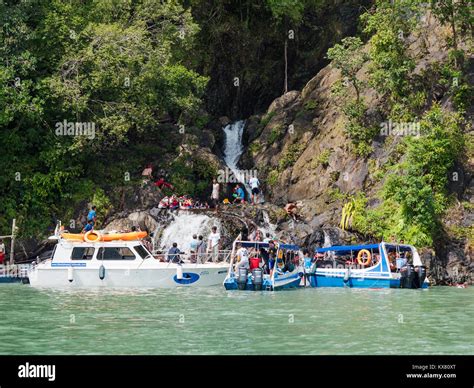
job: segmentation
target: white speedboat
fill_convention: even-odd
[[[163,261],[165,255],[153,256],[140,240],[127,240],[115,239],[108,241],[100,237],[95,241],[80,241],[80,239],[67,239],[59,236],[52,257],[32,266],[28,273],[29,283],[34,287],[49,287],[53,288],[64,287],[86,288],[90,287],[167,288],[195,286],[206,286],[221,285],[227,274],[229,266],[228,260],[230,252],[219,252],[220,261],[214,262],[206,261],[209,257],[199,257],[201,263],[193,263],[182,256],[179,263]]]

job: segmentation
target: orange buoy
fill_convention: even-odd
[[[367,249],[363,249],[361,250],[360,250],[357,256],[357,260],[359,264],[365,267],[366,266],[370,265],[371,261],[371,253]]]

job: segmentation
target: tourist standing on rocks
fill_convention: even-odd
[[[211,199],[212,204],[215,209],[216,212],[218,212],[219,196],[219,184],[216,179],[215,177],[213,180],[212,188]]]
[[[144,186],[149,183],[152,179],[152,173],[153,171],[152,164],[148,164],[142,172],[143,181],[142,182],[142,186]]]
[[[208,253],[211,253],[213,262],[217,262],[219,259],[218,257],[220,242],[221,237],[217,230],[217,226],[213,226],[211,230],[211,232],[208,238]]]
[[[252,176],[249,180],[249,182],[248,182],[251,188],[251,194],[252,192],[251,199],[253,204],[257,204],[260,192],[260,187],[259,189],[260,183],[257,177],[256,176]]]

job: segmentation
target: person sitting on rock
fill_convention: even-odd
[[[163,209],[167,209],[169,206],[169,199],[166,195],[159,203],[158,208]]]
[[[245,193],[242,187],[238,184],[237,183],[235,190],[235,196],[234,203],[245,203]]]

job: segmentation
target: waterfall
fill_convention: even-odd
[[[243,153],[242,138],[243,130],[245,125],[245,121],[241,120],[233,123],[229,124],[223,128],[225,135],[224,158],[225,163],[234,174],[236,178],[239,178],[239,171],[237,166],[241,155]]]
[[[268,213],[266,210],[262,210],[262,212],[264,225],[263,229],[262,227],[258,228],[263,232],[263,236],[265,237],[267,232],[270,234],[271,238],[275,238],[276,234],[276,225],[272,224]]]
[[[246,174],[239,170],[238,163],[244,150],[242,143],[242,137],[245,124],[245,120],[241,120],[229,124],[224,127],[223,130],[225,134],[224,157],[224,162],[231,171],[237,181],[243,184],[249,196],[251,195],[251,191],[246,181]]]
[[[332,246],[331,238],[330,237],[329,233],[325,230],[323,230],[324,238],[323,248],[329,247]]]
[[[204,214],[194,214],[183,211],[173,215],[174,219],[172,221],[163,231],[159,245],[161,249],[167,251],[175,241],[178,245],[178,248],[185,252],[189,252],[189,246],[192,240],[193,234],[199,235],[202,234],[206,240],[212,226],[217,226],[219,231],[219,224],[217,220]]]

